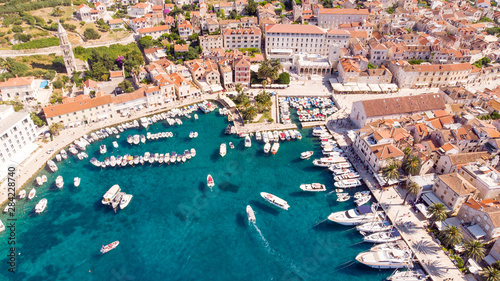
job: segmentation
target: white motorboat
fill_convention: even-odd
[[[192,155],[191,157],[190,151],[186,149],[184,152],[184,153],[183,157],[184,155],[188,160],[191,159]]]
[[[256,139],[257,141],[261,141],[262,139],[262,135],[260,131],[258,131],[255,133]]]
[[[132,199],[133,197],[134,196],[130,194],[126,194],[122,196],[120,202],[120,209],[123,209],[128,206],[128,205]]]
[[[306,152],[302,152],[300,158],[304,160],[308,159],[315,153],[312,151],[304,151]]]
[[[247,205],[246,209],[247,215],[249,222],[256,222],[256,219],[255,214],[253,210],[250,205]]]
[[[143,117],[139,120],[141,121],[141,124],[146,130],[149,125],[148,119],[145,117]]]
[[[351,168],[351,164],[348,162],[344,162],[342,163],[337,163],[330,166],[330,168],[334,170],[347,169]]]
[[[102,202],[102,204],[107,205],[109,205],[116,196],[121,190],[121,188],[117,185],[115,184],[107,191],[103,197]]]
[[[347,161],[347,159],[343,157],[331,157],[327,158],[322,158],[313,160],[313,165],[320,167],[329,167],[335,164],[340,163],[346,163]]]
[[[139,144],[140,140],[140,136],[138,135],[134,135],[133,138],[133,142],[135,145]]]
[[[361,192],[357,192],[354,194],[354,198],[357,199],[370,195],[370,191],[359,191]]]
[[[269,136],[267,132],[263,132],[262,135],[262,139],[264,143],[268,143],[269,141]]]
[[[114,155],[109,158],[109,163],[111,167],[115,167],[116,165],[116,158]]]
[[[390,230],[383,232],[379,232],[373,233],[364,237],[363,239],[365,242],[378,243],[382,243],[393,242],[401,239],[401,237],[397,229],[394,228]]]
[[[229,142],[229,147],[232,149],[236,148],[235,147],[233,143],[231,142]]]
[[[115,141],[113,141],[112,144],[114,148],[118,148],[119,146],[117,142]]]
[[[280,146],[279,142],[275,142],[275,144],[274,142],[271,148],[271,154],[276,154],[279,149]]]
[[[102,144],[104,145],[100,145],[100,152],[101,154],[105,154],[107,151],[106,145]]]
[[[197,138],[198,136],[198,132],[194,132],[193,134],[193,138]],[[171,135],[170,135],[171,137],[173,136]],[[171,132],[171,134],[172,134],[172,133]]]
[[[142,134],[140,137],[141,144],[142,142],[144,144],[146,141],[146,137]]]
[[[424,281],[428,279],[428,276],[421,270],[407,270],[405,271],[397,271],[387,278],[387,280],[392,281]]]
[[[5,226],[1,220],[0,221],[0,232],[3,232],[5,230]]]
[[[270,152],[271,146],[272,145],[268,142],[266,142],[264,146],[264,153],[266,153],[266,154]]]
[[[301,184],[300,187],[303,191],[307,191],[316,192],[326,191],[326,186],[323,184],[317,183],[314,183],[310,184]]]
[[[59,175],[56,179],[55,183],[58,188],[61,189],[62,189],[64,184],[63,179],[63,177]]]
[[[196,150],[193,148],[191,148],[190,153],[191,153],[191,157],[195,157],[196,155]]]
[[[62,160],[62,158],[60,154],[56,154],[55,158],[57,162],[63,161]]]
[[[60,152],[61,156],[63,159],[67,159],[67,153],[63,148]]]
[[[247,135],[245,138],[245,147],[251,147],[251,140],[250,136]]]
[[[339,188],[351,188],[361,186],[362,184],[359,180],[355,179],[351,179],[347,180],[342,180],[334,183],[335,186]]]
[[[361,263],[373,268],[386,269],[395,269],[400,268],[407,267],[411,265],[411,260],[412,254],[410,250],[400,250],[390,249],[390,250],[371,252],[372,251],[363,252],[357,255],[356,260]]]
[[[338,193],[342,193],[343,191],[343,189],[335,189],[334,191]]]
[[[129,144],[133,144],[133,136],[129,135],[127,137],[127,141]]]
[[[349,172],[351,173],[346,173],[341,175],[335,176],[334,179],[335,181],[339,181],[349,179],[359,179],[360,177],[360,175],[358,173],[354,172]]]
[[[261,192],[260,194],[265,200],[273,205],[285,210],[288,210],[290,206],[289,207],[288,203],[284,200],[271,194],[265,192]]]
[[[79,187],[81,180],[81,178],[77,177],[75,177],[74,180],[74,185],[75,187]]]
[[[43,185],[43,181],[41,177],[39,175],[36,179],[36,182],[38,186],[39,186]]]
[[[92,159],[91,157],[90,163],[97,167],[101,167],[101,162],[94,157]]]
[[[187,158],[187,157],[183,155],[182,157],[181,155],[181,158],[182,162],[186,162]]]
[[[36,194],[36,190],[34,187],[29,193],[27,199],[28,200],[32,200]]]
[[[348,201],[351,197],[350,195],[340,194],[338,194],[337,202],[343,202]]]
[[[24,199],[26,196],[26,190],[21,190],[18,195],[18,199]]]
[[[58,170],[58,168],[55,163],[51,160],[48,160],[47,163],[48,166],[52,173],[53,172],[54,172]]]
[[[363,205],[369,202],[372,196],[371,195],[368,195],[364,196],[355,200],[356,205],[361,206],[359,205]]]
[[[42,213],[46,208],[47,206],[47,200],[48,199],[44,198],[42,199],[36,204],[35,209],[35,213],[38,214]]]
[[[170,159],[170,153],[166,153],[164,156],[164,163],[169,163]]]
[[[357,225],[365,223],[373,220],[377,218],[381,213],[380,211],[376,211],[371,207],[367,205],[363,205],[356,208],[345,211],[334,212],[328,216],[328,220],[344,225]]]
[[[409,249],[408,245],[402,240],[397,240],[399,241],[385,243],[375,244],[370,248],[370,251],[382,251],[390,249],[406,250]]]
[[[192,130],[189,134],[189,138],[194,138],[194,133]]]
[[[223,158],[225,156],[227,152],[227,148],[225,143],[222,143],[220,146],[220,154]]]
[[[124,130],[122,126],[123,125],[118,125],[117,127],[120,133],[122,133]]]
[[[47,181],[47,176],[45,175],[43,175],[41,176],[43,183],[46,183]]]
[[[214,182],[213,178],[210,174],[208,175],[207,176],[207,185],[210,189],[215,185]]]
[[[355,228],[359,231],[368,232],[377,232],[386,231],[390,230],[392,226],[391,225],[387,220],[381,221],[377,220],[377,221],[370,222],[360,225],[359,225]]]
[[[199,119],[197,118],[199,118],[197,114],[194,114],[194,119],[197,120]]]
[[[150,152],[145,152],[144,156],[144,160],[145,162],[149,162],[150,158]]]

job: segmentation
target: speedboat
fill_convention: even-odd
[[[186,159],[191,159],[192,155],[191,157],[190,151],[186,149],[184,152],[184,155],[182,155],[186,157]]]
[[[115,248],[119,245],[119,241],[114,241],[116,242],[113,242],[105,246],[103,245],[100,250],[100,253],[103,254],[104,254],[114,249]]]
[[[390,230],[392,226],[391,225],[387,220],[383,220],[385,221],[376,221],[370,222],[360,225],[359,225],[355,228],[359,231],[368,232],[378,232]]]
[[[55,183],[58,188],[61,189],[62,189],[64,184],[63,179],[63,177],[59,175],[56,179]]]
[[[334,191],[338,193],[342,193],[343,191],[343,189],[335,189]]]
[[[176,162],[177,155],[176,152],[172,152],[170,155],[170,162],[172,163]]]
[[[250,136],[247,135],[245,138],[245,147],[251,147],[251,140]]]
[[[190,151],[191,157],[195,157],[196,155],[196,150],[193,148],[192,147]]]
[[[146,141],[146,137],[142,134],[140,137],[140,139],[141,143],[145,143]]]
[[[113,141],[112,144],[114,148],[118,148],[119,146],[117,142],[115,141]]]
[[[36,180],[37,185],[40,186],[43,184],[43,181],[41,177],[37,177]]]
[[[199,119],[197,118],[199,118],[197,114],[194,114],[194,119],[197,120]]]
[[[122,209],[123,209],[128,206],[128,205],[132,199],[133,195],[129,194],[126,194],[121,197],[120,205],[119,205],[121,210]]]
[[[116,158],[114,155],[109,158],[109,163],[111,167],[115,167],[116,165]]]
[[[265,200],[273,205],[285,210],[288,210],[290,206],[289,207],[288,203],[284,200],[271,194],[265,192],[261,192],[260,194]]]
[[[371,252],[372,251],[363,252],[357,255],[356,260],[361,263],[373,268],[386,269],[395,269],[400,268],[407,267],[411,265],[411,261],[412,253],[410,250],[400,250],[390,249],[390,250]]]
[[[38,214],[42,213],[46,208],[47,206],[47,200],[48,199],[44,198],[42,199],[36,204],[35,209],[35,213]]]
[[[358,180],[356,179],[349,179],[347,180],[342,180],[334,183],[335,186],[339,188],[350,188],[360,186],[363,184]]]
[[[48,160],[47,163],[48,166],[52,173],[53,172],[54,172],[58,170],[57,166],[56,165],[52,160]]]
[[[193,137],[193,138],[197,138],[198,136],[198,132],[194,132]],[[170,135],[171,137],[173,136],[171,135]],[[172,134],[172,133],[171,132],[171,134]]]
[[[109,205],[111,202],[116,196],[121,189],[119,186],[115,184],[107,191],[103,197],[102,202],[102,204],[107,205]]]
[[[304,151],[306,152],[302,152],[300,158],[304,160],[307,159],[308,159],[315,153],[312,151]]]
[[[274,142],[271,148],[271,154],[276,154],[279,149],[280,146],[279,142],[275,142],[275,144]]]
[[[27,199],[28,200],[32,200],[36,194],[36,190],[34,187],[29,193]]]
[[[354,172],[349,172],[351,173],[347,173],[340,175],[335,176],[334,179],[335,181],[339,181],[349,179],[359,179],[360,177],[360,175],[358,173]]]
[[[355,200],[356,205],[360,206],[361,205],[365,204],[369,202],[372,196],[371,195],[368,195],[364,196]]]
[[[264,153],[267,153],[265,154],[269,153],[269,152],[271,148],[271,144],[268,142],[266,142],[264,146]]]
[[[330,166],[329,169],[337,170],[342,169],[347,169],[351,168],[351,164],[348,162],[345,162],[341,163],[337,163]]]
[[[79,187],[81,180],[81,178],[77,177],[75,177],[74,180],[74,185],[75,187]]]
[[[326,188],[324,184],[317,183],[314,183],[310,184],[301,184],[300,187],[303,191],[308,191],[315,192],[326,191]]]
[[[47,176],[45,175],[43,175],[41,176],[43,183],[46,183],[47,181]]]
[[[18,195],[19,200],[20,199],[24,199],[26,195],[26,190],[21,190]]]
[[[62,160],[62,158],[60,154],[56,154],[56,156],[55,157],[57,162],[63,161]]]
[[[194,138],[194,133],[192,130],[189,134],[189,138]]]
[[[166,153],[164,156],[164,163],[169,163],[170,159],[170,153]]]
[[[388,231],[382,232],[377,232],[366,236],[362,239],[366,242],[377,243],[382,243],[393,242],[401,239],[401,237],[397,229],[393,228],[393,229]]]
[[[67,159],[67,153],[63,148],[60,152],[61,156],[63,159]]]
[[[367,205],[363,205],[356,208],[345,211],[334,212],[328,216],[328,220],[344,225],[357,225],[365,223],[373,220],[379,217],[382,212],[376,211],[371,207]]]
[[[211,174],[207,175],[207,185],[210,189],[215,185],[214,182],[214,181],[211,175],[209,175]]]
[[[229,147],[232,149],[236,148],[235,147],[233,143],[231,142],[229,142]]]
[[[256,219],[255,214],[253,210],[250,205],[247,205],[246,209],[247,215],[249,222],[256,222]]]
[[[106,144],[105,146],[104,144],[100,146],[100,152],[101,154],[105,154],[107,151]]]
[[[223,158],[225,156],[227,152],[227,148],[225,143],[222,143],[220,146],[220,154]]]

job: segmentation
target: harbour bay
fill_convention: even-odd
[[[59,170],[54,174],[45,169],[37,175],[47,174],[48,182],[37,189],[37,196],[31,201],[19,201],[16,207],[17,229],[16,251],[19,252],[17,274],[1,271],[0,276],[9,280],[291,280],[383,280],[392,272],[374,270],[353,262],[357,254],[370,248],[371,244],[361,243],[363,237],[351,228],[324,221],[331,212],[350,209],[355,206],[352,201],[337,203],[335,194],[327,194],[334,189],[331,173],[324,169],[312,166],[311,160],[299,160],[300,152],[314,149],[316,157],[322,153],[317,139],[311,137],[311,130],[301,130],[304,139],[282,142],[277,155],[264,155],[263,144],[252,139],[252,148],[244,148],[244,139],[223,134],[228,121],[217,113],[199,114],[199,120],[183,118],[182,126],[168,126],[164,120],[152,125],[147,129],[132,129],[120,134],[119,140],[113,136],[90,145],[87,149],[88,157],[105,158],[99,152],[99,144],[105,144],[108,149],[106,156],[114,155],[177,152],[195,148],[197,156],[182,164],[147,164],[131,167],[99,169],[90,164],[88,160],[79,161],[74,155],[58,164]],[[118,184],[124,192],[135,195],[128,207],[115,214],[113,210],[101,204],[102,195],[114,184]],[[174,132],[174,137],[132,146],[125,141],[127,135],[161,132]],[[289,211],[280,210],[266,203],[259,195],[262,191],[269,192],[286,200],[290,206]],[[299,184],[319,182],[327,185],[327,193],[307,193],[300,190]],[[48,198],[48,209],[38,217],[31,211],[41,198]],[[105,255],[98,254],[100,246],[119,239],[121,245]],[[257,221],[255,225],[248,223],[244,207],[249,204],[255,209]],[[225,157],[219,157],[219,144],[231,142],[235,143],[236,149],[229,149]],[[215,186],[211,192],[206,186],[206,174],[214,176]],[[65,184],[62,190],[54,186],[57,175],[63,175]],[[78,175],[82,180],[79,188],[74,188],[72,181]],[[190,131],[198,131],[199,137],[193,140],[188,137]],[[6,253],[9,245],[0,242],[0,249]],[[113,148],[112,143],[117,140],[120,148]],[[0,239],[7,240],[6,232],[0,235]]]

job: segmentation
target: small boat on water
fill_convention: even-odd
[[[62,189],[64,184],[63,179],[63,177],[59,175],[56,179],[55,183],[58,188],[61,189]]]
[[[220,146],[220,154],[223,158],[225,156],[227,152],[227,148],[225,143],[222,143]]]
[[[271,194],[265,192],[261,192],[260,195],[268,202],[273,205],[285,210],[288,210],[290,206],[288,204],[286,201],[282,199]]]
[[[113,242],[109,244],[104,246],[103,244],[101,248],[99,253],[104,254],[114,249],[119,245],[119,241],[114,241],[116,242]]]
[[[40,186],[43,184],[43,181],[41,177],[37,177],[36,180],[37,185]]]
[[[390,223],[386,220],[382,221],[378,221],[368,222],[361,225],[359,225],[355,228],[359,231],[368,232],[376,232],[387,231],[391,229],[392,227]]]
[[[330,166],[329,169],[337,170],[342,169],[348,169],[352,167],[350,163],[348,162],[345,162],[341,163],[337,163]]]
[[[55,157],[57,162],[63,161],[62,160],[62,158],[60,154],[56,154],[56,156]]]
[[[100,152],[101,154],[105,154],[107,151],[106,145],[100,145]]]
[[[48,166],[52,173],[53,172],[54,172],[58,170],[58,168],[56,164],[51,160],[48,160],[47,163]]]
[[[264,146],[264,153],[266,153],[266,154],[270,152],[271,146],[272,145],[268,142],[266,142]]]
[[[42,213],[46,208],[47,206],[47,200],[48,199],[44,198],[42,199],[36,204],[35,209],[35,213],[38,214]]]
[[[135,145],[139,144],[140,140],[140,136],[138,135],[134,135],[133,138],[133,142]]]
[[[19,200],[20,199],[24,199],[26,195],[26,190],[21,190],[18,195]]]
[[[211,190],[212,188],[215,184],[214,185],[214,181],[211,175],[209,175],[211,174],[207,175],[207,185]]]
[[[34,187],[29,193],[27,199],[28,200],[32,200],[36,194],[36,190]]]
[[[233,143],[231,142],[229,142],[229,147],[232,149],[236,148],[235,147]]]
[[[410,250],[399,250],[391,249],[387,250],[374,252],[369,251],[358,254],[356,258],[357,261],[363,264],[373,268],[386,269],[395,269],[399,268],[408,267],[411,265],[411,261],[412,253]]]
[[[343,180],[335,182],[334,185],[339,188],[351,188],[361,186],[362,184],[359,180],[355,179],[350,179],[346,180]]]
[[[362,239],[366,242],[377,243],[382,243],[393,242],[401,239],[401,237],[398,231],[394,228],[391,229],[391,230],[383,232],[377,232],[366,236]]]
[[[351,197],[350,195],[346,194],[342,194],[338,193],[337,203],[338,202],[343,202],[348,201]]]
[[[133,197],[134,196],[130,194],[126,194],[124,195],[123,195],[120,201],[120,209],[123,209],[128,206],[128,205],[132,199]]]
[[[343,191],[343,189],[335,189],[335,192],[340,193],[344,192]]]
[[[74,180],[74,185],[75,187],[79,187],[81,180],[81,178],[77,177],[75,177]]]
[[[102,202],[102,204],[107,205],[109,205],[116,196],[121,190],[121,188],[117,185],[115,184],[107,191],[103,197]]]
[[[249,222],[256,222],[256,219],[255,214],[253,210],[250,205],[247,205],[246,209],[247,215]]]
[[[115,141],[113,141],[112,144],[114,148],[118,148],[119,146],[117,142]]]
[[[368,195],[364,196],[355,200],[356,205],[360,206],[361,205],[365,204],[369,202],[372,196],[371,195]]]
[[[196,150],[193,148],[192,147],[190,151],[191,157],[195,157],[196,155]]]
[[[67,153],[63,148],[60,152],[61,156],[63,159],[67,159]]]
[[[275,144],[274,142],[271,148],[271,154],[276,154],[279,149],[280,146],[279,142],[275,142]]]
[[[133,144],[133,137],[130,135],[127,136],[127,141],[129,144]]]
[[[324,184],[317,183],[313,183],[311,184],[301,184],[300,187],[303,191],[317,192],[326,191],[326,188]]]
[[[349,172],[351,173],[346,173],[341,175],[335,176],[334,179],[335,181],[339,181],[349,179],[359,179],[360,177],[360,175],[358,173],[354,172]]]
[[[140,139],[141,143],[145,143],[146,141],[146,137],[142,134],[140,137]]]
[[[357,199],[370,195],[370,191],[359,191],[361,192],[357,192],[354,194],[354,198]]]
[[[5,226],[1,220],[0,221],[0,232],[3,232],[5,230]]]
[[[250,146],[251,148],[251,140],[250,136],[247,135],[245,138],[245,147],[249,148]]]
[[[46,183],[47,181],[47,176],[45,175],[43,175],[41,176],[43,183]]]
[[[199,118],[197,114],[194,114],[194,119],[197,120],[199,119],[197,118]]]
[[[262,135],[260,131],[258,131],[255,133],[256,139],[257,141],[261,141],[262,139]]]
[[[308,159],[315,153],[312,151],[304,151],[306,152],[302,152],[300,158],[304,160]]]

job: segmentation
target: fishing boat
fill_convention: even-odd
[[[209,175],[211,174],[207,175],[207,185],[210,189],[211,188],[215,185],[214,182],[214,181],[211,175]]]
[[[63,177],[59,175],[56,179],[55,183],[58,188],[61,189],[62,189],[64,184],[63,179]]]
[[[132,199],[133,197],[134,196],[130,194],[126,194],[124,195],[123,195],[120,201],[120,209],[123,209],[128,206],[128,205]]]
[[[74,185],[75,187],[79,187],[81,180],[81,178],[77,177],[75,177],[74,180]]]
[[[410,250],[399,250],[391,249],[389,250],[373,252],[369,251],[358,254],[356,258],[357,261],[372,268],[385,269],[396,269],[410,266],[412,254]]]
[[[351,173],[347,173],[340,175],[334,176],[334,179],[335,181],[339,181],[349,179],[359,179],[360,177],[360,175],[358,173],[354,172],[349,172]]]
[[[54,172],[58,170],[58,168],[55,163],[51,160],[49,160],[48,159],[47,164],[51,172]]]
[[[394,228],[391,229],[391,230],[383,232],[377,232],[366,236],[362,239],[366,242],[377,243],[382,243],[393,242],[401,239],[401,237],[398,231]]]
[[[282,199],[271,194],[265,192],[261,192],[260,195],[268,202],[273,205],[285,210],[288,210],[290,206],[288,204],[286,201]]]
[[[146,141],[146,137],[142,134],[141,133],[140,140],[142,144],[143,142],[143,145]]]
[[[246,210],[249,223],[250,222],[256,222],[256,219],[255,214],[253,210],[250,205],[247,205]]]
[[[235,147],[233,143],[231,142],[229,142],[229,147],[232,149],[236,148]]]
[[[116,242],[113,242],[109,244],[104,246],[103,244],[101,248],[99,253],[104,254],[114,249],[119,245],[119,241],[114,241]]]
[[[107,205],[109,205],[111,202],[121,190],[121,188],[117,185],[115,184],[107,191],[103,197],[102,202],[102,204]]]
[[[46,208],[47,206],[47,200],[48,199],[44,198],[42,199],[36,204],[35,209],[35,213],[38,214],[42,213]]]
[[[193,148],[192,147],[190,151],[191,157],[195,157],[196,155],[196,150]]]
[[[344,225],[357,225],[365,223],[373,220],[377,218],[382,213],[379,211],[375,211],[373,207],[367,205],[363,205],[356,208],[345,211],[334,212],[328,216],[328,219],[333,222]]]
[[[113,141],[112,144],[114,148],[118,148],[119,146],[117,142],[115,141]]]
[[[309,159],[314,153],[313,151],[304,151],[306,152],[302,152],[300,158],[303,160]]]
[[[368,232],[377,232],[386,231],[390,230],[392,226],[391,225],[387,220],[382,220],[384,221],[376,220],[378,221],[368,222],[358,226],[355,228],[359,231]]]
[[[266,153],[266,154],[270,152],[271,146],[272,145],[268,142],[266,142],[264,146],[264,153]]]
[[[370,191],[359,191],[361,192],[357,192],[354,194],[354,198],[357,199],[370,195]]]
[[[26,190],[21,190],[18,195],[19,200],[20,199],[24,199],[26,196]]]
[[[271,154],[276,154],[279,149],[280,146],[279,142],[275,142],[275,144],[274,142],[271,148]]]
[[[43,183],[43,181],[41,177],[39,175],[36,179],[36,182],[38,186],[41,186]]]
[[[247,135],[245,138],[245,143],[244,143],[247,148],[251,147],[251,140],[250,136]]]
[[[422,270],[418,269],[418,270],[395,271],[392,275],[387,278],[388,281],[424,281],[428,279],[428,277]]]
[[[223,158],[225,156],[227,152],[227,148],[225,143],[222,143],[220,146],[220,154]]]
[[[355,200],[356,205],[360,206],[361,205],[365,204],[369,202],[372,196],[371,195],[368,195],[364,196]]]
[[[29,193],[27,199],[28,200],[32,200],[36,194],[36,190],[34,187]]]
[[[60,152],[61,156],[63,159],[67,159],[67,153],[63,148]]]
[[[303,191],[317,192],[326,191],[326,188],[324,184],[317,183],[313,183],[311,184],[301,184],[300,187]]]
[[[362,184],[359,180],[355,179],[351,179],[347,180],[343,180],[335,182],[334,185],[339,188],[351,188],[361,186]]]

